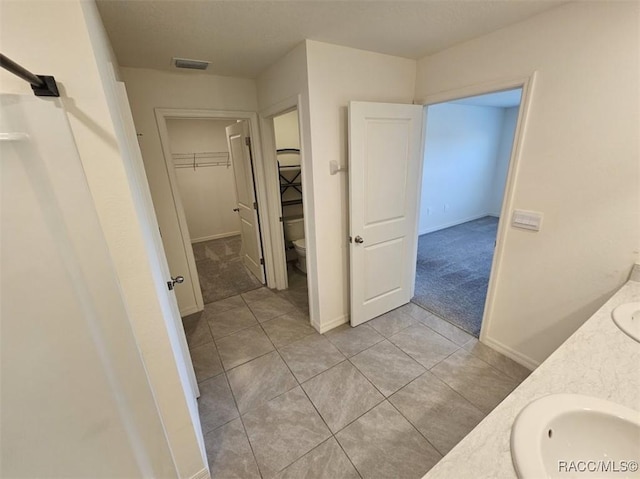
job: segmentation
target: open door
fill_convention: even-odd
[[[238,202],[236,210],[240,216],[242,245],[241,256],[246,267],[264,284],[265,280],[259,219],[256,198],[252,159],[251,146],[248,123],[244,120],[226,128],[226,132],[229,151],[234,169],[234,176]]]
[[[349,102],[349,174],[351,325],[355,326],[409,302],[411,298],[413,279],[415,272],[415,250],[417,242],[417,196],[419,192],[423,109],[420,105]]]

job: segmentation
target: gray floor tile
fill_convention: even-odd
[[[228,379],[237,402],[238,407],[241,413],[258,406],[299,385],[277,352],[274,351],[235,368],[228,372]]]
[[[276,294],[268,288],[264,287],[260,288],[246,292],[241,295],[244,300],[247,304],[257,301],[266,299],[274,296]]]
[[[209,323],[209,327],[213,336],[216,340],[224,337],[241,330],[259,324],[250,310],[245,304],[241,306],[218,313],[205,315]]]
[[[190,349],[191,357],[197,381],[200,382],[217,375],[224,371],[219,357],[217,351],[215,344],[211,342]]]
[[[298,380],[298,381],[303,382],[337,364],[345,359],[344,355],[324,337],[319,335],[310,335],[298,341],[289,344],[280,349],[280,353],[287,364]]]
[[[430,372],[427,372],[389,398],[389,400],[427,439],[442,455],[446,454],[484,418],[485,414]]]
[[[335,433],[376,405],[385,399],[349,361],[345,361],[303,383],[302,387],[318,410],[329,427]]]
[[[249,303],[249,307],[258,321],[261,322],[267,321],[295,309],[294,305],[286,299],[278,295],[273,295],[265,299],[254,301]]]
[[[245,303],[240,295],[236,295],[228,298],[206,304],[203,310],[208,314],[215,314],[219,313],[243,306],[245,306]]]
[[[265,478],[270,478],[314,448],[330,436],[330,432],[302,390],[298,387],[268,402],[259,408],[253,409],[243,415],[243,419],[260,471]]]
[[[464,349],[461,349],[433,368],[432,372],[452,388],[485,413],[490,412],[517,386],[518,382],[493,368]]]
[[[339,442],[363,478],[381,479],[420,478],[442,457],[413,427],[398,411],[386,401],[373,409],[338,433],[336,437]]]
[[[278,479],[360,479],[359,475],[335,439],[332,437],[286,468],[275,477]]]
[[[401,331],[406,328],[417,324],[417,321],[407,314],[399,309],[395,309],[369,321],[368,324],[378,332],[387,338]]]
[[[198,402],[199,413],[203,432],[206,433],[226,423],[239,416],[234,400],[225,375],[222,374],[207,380],[199,384],[200,394]]]
[[[236,419],[204,435],[204,440],[208,463],[212,479],[260,479],[258,468],[241,421],[240,419]]]
[[[409,303],[403,307],[407,313],[424,325],[432,329],[451,341],[460,346],[475,338],[468,333],[413,303]]]
[[[224,368],[228,370],[274,350],[273,345],[260,326],[250,327],[216,341],[216,343]]]
[[[308,292],[306,288],[300,288],[296,289],[290,289],[280,292],[280,295],[292,303],[296,307],[299,309],[308,311],[309,307],[308,298]]]
[[[202,312],[199,312],[183,318],[183,325],[188,345],[190,348],[202,345],[213,341],[213,338],[210,332],[207,321]]]
[[[500,371],[512,378],[520,382],[527,378],[531,372],[530,370],[486,345],[474,338],[464,345],[464,349],[470,352],[475,356],[481,359]]]
[[[280,347],[303,338],[311,334],[318,334],[311,325],[307,317],[302,313],[298,311],[294,311],[280,316],[274,319],[261,323],[265,331],[275,346]]]
[[[330,341],[344,354],[348,357],[352,356],[385,339],[367,324],[363,324],[356,327],[351,327],[348,323],[340,326],[324,334],[325,337]]]
[[[432,330],[420,324],[418,324],[404,330],[390,338],[390,341],[426,368],[429,369],[460,348],[455,344]]]
[[[426,371],[423,367],[402,351],[387,340],[385,340],[349,359],[376,387],[381,392],[387,397],[395,392]]]

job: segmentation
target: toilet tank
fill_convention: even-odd
[[[299,239],[304,238],[304,218],[298,218],[296,219],[285,219],[283,223],[284,223],[284,229],[285,239],[288,241],[293,241]]]

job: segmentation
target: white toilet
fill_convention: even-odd
[[[300,271],[306,275],[307,271],[306,266],[306,249],[305,238],[299,238],[301,239],[294,240],[293,243],[296,252],[298,256],[298,259],[296,263],[296,266]]]
[[[296,219],[288,219],[284,220],[284,226],[285,240],[288,242],[292,242],[297,256],[296,267],[306,275],[306,248],[304,234],[304,218],[298,218]]]

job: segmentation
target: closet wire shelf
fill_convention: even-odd
[[[230,156],[228,152],[195,152],[193,153],[173,153],[172,158],[175,168],[189,168],[196,169],[202,167],[224,166],[224,167],[229,168],[231,164]]]

